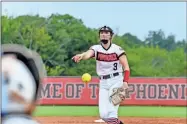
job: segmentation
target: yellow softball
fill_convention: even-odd
[[[82,81],[86,83],[90,82],[91,80],[91,75],[88,73],[84,73],[82,76]]]

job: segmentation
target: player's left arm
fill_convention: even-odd
[[[120,47],[119,46],[116,50],[119,60],[123,68],[124,72],[124,78],[123,81],[125,85],[126,83],[126,86],[129,81],[130,74],[130,70],[127,57],[126,51],[125,51]]]
[[[126,54],[124,54],[120,56],[119,59],[119,60],[123,67],[124,71],[124,80],[122,80],[126,83],[130,82],[129,81],[130,74],[130,70],[127,57]]]

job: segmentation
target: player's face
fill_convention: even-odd
[[[107,31],[101,31],[100,34],[100,40],[108,40],[108,42],[111,38],[111,33]]]

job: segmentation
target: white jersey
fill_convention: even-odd
[[[122,66],[119,61],[119,57],[125,54],[125,52],[121,47],[117,45],[112,43],[109,47],[110,48],[106,49],[100,44],[96,45],[93,45],[90,49],[94,50],[95,53],[94,56],[96,60],[96,71],[98,76],[106,75],[118,72],[120,73],[124,71],[123,70]]]

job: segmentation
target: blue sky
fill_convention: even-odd
[[[28,14],[38,14],[42,16],[48,16],[52,13],[69,14],[75,17],[83,20],[84,24],[88,27],[94,28],[98,28],[104,25],[107,25],[113,28],[113,29],[117,34],[117,27],[119,35],[129,32],[134,35],[136,35],[139,39],[143,40],[148,35],[148,31],[153,30],[157,30],[162,29],[166,35],[173,34],[175,35],[177,40],[186,39],[186,3],[182,2],[52,2],[54,3],[48,2],[3,2],[2,5],[2,11],[3,15],[8,13],[8,15],[13,16]]]

